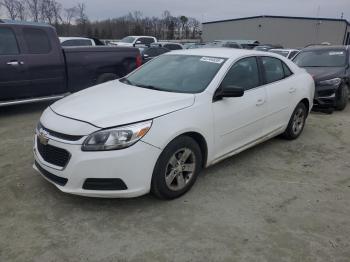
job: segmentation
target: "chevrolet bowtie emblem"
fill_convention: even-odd
[[[49,133],[41,128],[39,131],[38,138],[39,142],[44,145],[47,145],[49,141],[48,134],[49,136]]]

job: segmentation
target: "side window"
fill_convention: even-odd
[[[278,81],[284,78],[284,72],[283,68],[282,61],[276,58],[270,57],[261,57],[262,61],[265,72],[265,75],[267,83],[271,83],[277,81]]]
[[[158,48],[157,50],[159,56],[160,55],[168,52],[170,51],[166,48],[160,47],[162,48]]]
[[[179,50],[183,48],[179,45],[173,44],[165,44],[164,47],[170,50]]]
[[[45,54],[50,52],[51,48],[50,41],[45,31],[44,31],[40,29],[27,28],[23,29],[23,36],[27,46],[28,50],[29,53],[34,54]]]
[[[289,67],[284,63],[282,62],[283,65],[284,75],[285,78],[291,76],[293,74]]]
[[[142,44],[148,45],[152,43],[154,43],[154,39],[153,38],[149,38],[143,37],[144,38],[139,38],[138,41],[141,41]]]
[[[158,55],[157,49],[155,48],[151,48],[147,49],[144,53],[144,55],[148,55],[150,57],[154,57]]]
[[[87,40],[83,39],[78,39],[76,40],[67,40],[65,41],[60,45],[65,46],[92,46],[92,44],[91,40],[85,39]]]
[[[12,55],[19,54],[19,50],[16,38],[14,32],[9,28],[0,28],[0,55]]]
[[[234,64],[226,75],[221,85],[225,87],[232,86],[241,87],[245,89],[243,90],[248,90],[259,86],[259,73],[256,58],[254,57],[250,57],[248,58],[244,58],[240,60]]]
[[[288,58],[291,59],[299,52],[297,51],[292,51],[289,56]]]

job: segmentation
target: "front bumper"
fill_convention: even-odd
[[[81,151],[81,145],[75,144],[68,144],[50,139],[48,144],[50,145],[67,150],[71,155],[69,162],[63,169],[46,162],[41,156],[37,148],[37,137],[35,134],[34,145],[33,149],[35,161],[38,166],[34,164],[33,168],[39,172],[45,179],[52,183],[60,190],[66,193],[92,197],[120,198],[135,197],[149,193],[150,189],[152,175],[155,164],[161,152],[160,149],[141,141],[128,148],[120,150],[91,152],[85,152]],[[87,179],[119,179],[125,183],[127,189],[119,190],[89,190],[82,188]],[[54,180],[58,178],[58,181],[67,181],[63,184]]]
[[[336,95],[338,91],[338,86],[316,86],[315,96],[314,101],[314,107],[319,108],[334,108],[336,105]]]

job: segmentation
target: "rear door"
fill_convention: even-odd
[[[9,26],[4,25],[0,25],[0,92],[0,101],[12,100],[21,98],[26,95],[26,90],[30,87],[30,83],[27,78],[26,67],[23,62],[24,58],[15,33],[15,30]]]
[[[50,27],[24,27],[20,29],[24,44],[23,61],[27,68],[28,72],[28,79],[32,82],[28,90],[32,96],[38,97],[41,96],[47,96],[66,93],[65,68],[62,49],[54,33]]]
[[[289,120],[291,114],[291,110],[293,110],[290,105],[295,104],[294,99],[295,101],[296,87],[294,85],[293,77],[293,73],[285,63],[279,59],[274,57],[263,56],[259,58],[261,63],[267,95],[268,105],[268,118],[265,120],[269,123],[266,128],[268,132],[273,132],[285,127]]]

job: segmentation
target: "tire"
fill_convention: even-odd
[[[349,89],[347,85],[343,85],[342,87],[341,85],[339,92],[336,97],[336,110],[341,111],[345,109],[348,103],[349,95]]]
[[[105,73],[101,75],[97,78],[96,83],[97,85],[100,84],[113,80],[117,79],[119,77],[116,74],[112,73]]]
[[[296,107],[292,114],[286,130],[285,131],[282,135],[282,137],[286,139],[291,140],[298,138],[302,132],[304,128],[306,119],[308,114],[307,109],[304,103],[300,102]]]
[[[199,145],[191,138],[187,136],[182,136],[177,138],[168,144],[161,154],[155,166],[152,178],[151,187],[151,192],[157,197],[161,199],[168,199],[168,200],[177,198],[181,196],[191,189],[202,167],[202,154]]]

